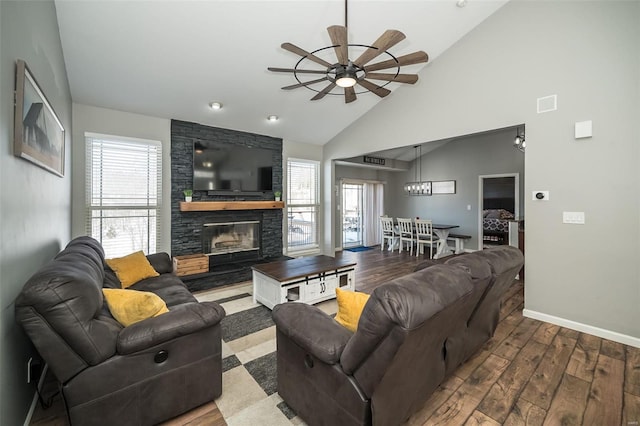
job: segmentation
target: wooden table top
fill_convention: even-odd
[[[341,268],[351,266],[355,266],[356,262],[346,259],[337,259],[333,257],[323,255],[319,255],[261,264],[252,266],[252,269],[280,282],[331,271]]]
[[[432,224],[432,228],[435,229],[440,229],[444,230],[445,229],[450,229],[457,228],[460,226],[458,225],[437,224]]]

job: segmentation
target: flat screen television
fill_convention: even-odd
[[[272,191],[272,176],[275,151],[271,150],[243,146],[225,145],[203,141],[194,142],[193,157],[193,189],[221,193],[259,193]]]

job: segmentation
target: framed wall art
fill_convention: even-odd
[[[449,181],[432,181],[432,194],[456,194],[456,180],[451,180]]]
[[[59,176],[64,176],[65,141],[65,129],[26,64],[23,60],[18,60],[16,65],[16,78],[14,132],[14,155],[27,160]]]

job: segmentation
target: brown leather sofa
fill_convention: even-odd
[[[353,334],[316,307],[298,303],[278,304],[273,311],[277,333],[277,368],[278,392],[287,404],[309,425],[398,425],[404,422],[423,405],[447,375],[463,362],[493,335],[498,320],[501,298],[523,264],[523,256],[517,248],[504,246],[453,258],[443,264],[434,264],[380,286],[373,291],[361,315],[357,331]]]
[[[16,317],[58,381],[71,425],[152,425],[176,416],[220,396],[222,387],[221,344],[220,322],[225,315],[224,309],[215,302],[198,303],[179,278],[172,274],[172,261],[165,252],[146,256],[160,276],[143,280],[133,285],[131,289],[154,292],[164,300],[170,311],[123,328],[113,317],[105,305],[102,287],[121,287],[117,277],[104,263],[104,251],[97,241],[88,237],[79,237],[70,242],[67,247],[28,280],[16,302]]]

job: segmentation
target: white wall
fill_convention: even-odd
[[[170,253],[171,241],[171,174],[170,151],[171,147],[170,126],[170,120],[74,103],[73,108],[73,161],[72,222],[72,236],[86,235],[86,216],[85,212],[86,198],[86,183],[85,179],[86,155],[85,132],[161,141],[163,150],[162,157],[163,176],[162,187],[161,230],[161,240],[157,251]]]
[[[18,425],[24,423],[35,393],[32,384],[26,384],[27,362],[29,357],[36,356],[36,352],[21,328],[14,322],[14,303],[25,282],[40,267],[47,262],[68,242],[70,234],[71,152],[71,99],[59,36],[54,1],[0,1],[0,243],[0,324],[1,328],[0,355],[0,425]],[[15,80],[15,63],[17,59],[24,59],[65,128],[65,177],[59,177],[27,161],[13,155],[13,96]]]
[[[526,260],[525,313],[617,340],[640,346],[640,217],[639,134],[635,129],[640,113],[640,2],[608,1],[578,2],[536,2],[512,0],[422,71],[420,82],[415,87],[401,87],[360,120],[325,145],[325,181],[333,182],[331,159],[351,157],[366,152],[430,141],[525,123],[527,142],[525,195],[535,190],[549,190],[552,198],[547,202],[532,201],[530,196],[525,196],[526,232]],[[576,141],[573,136],[574,122],[593,119],[594,137]],[[540,114],[536,113],[536,98],[558,94],[558,111]],[[586,225],[562,224],[562,211],[583,211],[586,215]],[[330,191],[325,190],[326,212],[331,213],[334,201]],[[325,252],[332,252],[334,245],[331,233],[326,233]],[[331,224],[336,219],[329,215],[324,222]]]

